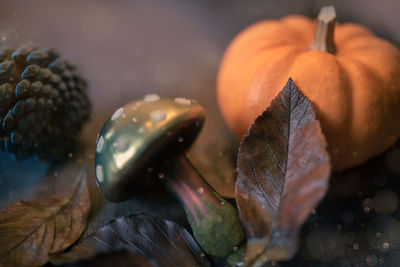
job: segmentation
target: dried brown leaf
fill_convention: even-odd
[[[112,221],[90,236],[83,242],[73,247],[67,252],[53,256],[51,261],[56,264],[67,263],[71,263],[79,260],[90,259],[101,253],[110,253],[125,250],[142,256],[156,266],[210,266],[210,265],[205,255],[189,232],[172,221],[168,221],[157,217],[146,214],[136,214],[131,216],[120,217]]]
[[[316,206],[326,193],[328,187],[331,166],[325,140],[311,103],[297,88],[291,78],[286,85],[263,114],[258,117],[241,144],[238,156],[238,176],[236,186],[236,194],[240,217],[247,233],[246,265],[259,266],[270,260],[288,260],[296,253],[299,232],[302,225],[311,211]]]
[[[76,241],[80,237],[87,225],[90,208],[90,200],[86,177],[85,167],[83,167],[71,188],[62,191],[46,199],[35,201],[18,201],[0,211],[0,266],[36,266],[45,264],[49,259],[49,254],[59,252],[64,250]]]

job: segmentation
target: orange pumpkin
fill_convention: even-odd
[[[375,36],[365,27],[351,23],[335,25],[335,13],[333,7],[326,7],[321,10],[317,23],[303,16],[289,16],[280,20],[264,21],[255,24],[246,29],[232,41],[223,58],[218,75],[217,88],[218,100],[222,113],[232,130],[240,137],[244,135],[257,116],[267,108],[272,100],[284,86],[290,76],[297,86],[312,102],[326,138],[334,170],[340,170],[357,165],[378,154],[392,145],[400,135],[400,51],[388,42]]]

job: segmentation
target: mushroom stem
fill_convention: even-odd
[[[204,216],[210,216],[210,212],[204,203],[203,198],[204,198],[211,202],[216,206],[220,206],[221,202],[218,198],[216,193],[192,164],[185,154],[181,154],[173,159],[168,161],[164,164],[163,171],[160,176],[164,175],[169,189],[185,206],[195,220],[198,224],[198,217],[197,212],[200,212]]]
[[[163,164],[162,173],[160,173],[161,178],[165,177],[166,184],[170,191],[179,199],[183,206],[196,239],[205,252],[215,256],[224,257],[228,255],[233,249],[239,245],[244,238],[244,231],[240,222],[237,211],[232,205],[219,196],[205,180],[184,154],[181,154]]]
[[[324,52],[328,52],[332,54],[336,53],[336,47],[334,43],[334,31],[336,19],[336,15],[335,10],[333,6],[326,6],[321,8],[317,21],[317,25],[316,27],[314,39],[310,46],[310,50],[319,50]]]

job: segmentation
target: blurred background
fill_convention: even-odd
[[[125,0],[108,1],[104,0],[69,1],[65,0],[37,0],[33,1],[11,0],[0,0],[0,45],[15,47],[30,42],[44,48],[53,47],[67,60],[78,67],[82,76],[89,82],[89,91],[93,106],[93,115],[82,136],[82,143],[90,153],[94,147],[97,134],[108,116],[121,105],[149,93],[197,99],[205,108],[208,116],[204,129],[189,155],[213,186],[225,196],[233,197],[234,173],[234,158],[238,143],[228,130],[220,114],[216,99],[216,78],[220,61],[226,47],[236,34],[254,22],[265,19],[276,19],[289,14],[301,14],[315,18],[323,5],[334,5],[339,22],[355,22],[363,24],[379,35],[400,46],[399,16],[400,0],[340,0],[336,1],[314,0],[255,0],[251,1],[235,0],[226,1],[204,0],[193,1],[183,0],[147,0],[143,1]],[[38,185],[39,191],[45,194],[68,183],[70,177],[80,168],[72,164],[59,171],[55,171],[50,175],[64,178],[47,178],[39,183],[50,167],[38,162],[15,163],[4,155],[0,155],[0,209],[20,198],[29,198],[33,185]],[[118,204],[104,202],[98,192],[96,198],[103,203],[92,219],[87,235],[115,217],[141,211],[149,212],[169,219],[182,220],[182,211],[172,199],[168,202],[171,208],[158,210],[156,200],[150,203],[134,200]],[[88,164],[88,173],[93,176],[92,166]]]
[[[301,14],[315,18],[323,5],[335,5],[339,22],[355,22],[363,24],[372,29],[378,35],[400,45],[400,37],[398,12],[400,5],[398,0],[375,1],[371,0],[334,1],[316,0],[289,1],[267,0],[242,1],[238,0],[223,1],[205,0],[197,1],[175,0],[151,0],[141,1],[127,0],[107,1],[103,0],[69,1],[37,0],[33,1],[11,0],[0,0],[0,44],[14,47],[31,42],[43,48],[52,47],[59,51],[62,56],[78,67],[82,75],[89,82],[89,91],[93,106],[93,115],[88,129],[83,136],[85,145],[94,146],[96,136],[107,117],[120,106],[147,93],[157,93],[161,95],[185,97],[198,100],[206,109],[207,119],[204,129],[189,155],[200,169],[206,171],[209,160],[203,156],[205,151],[213,150],[217,156],[236,149],[237,144],[227,129],[221,117],[216,100],[216,78],[220,61],[224,51],[229,43],[236,34],[254,22],[265,19],[277,19],[288,14]],[[224,195],[233,197],[232,176],[226,174],[223,178],[211,177],[211,182]]]
[[[371,0],[334,1],[302,0],[260,0],[248,1],[234,0],[226,1],[204,0],[198,1],[176,0],[150,0],[142,1],[126,0],[108,1],[102,0],[90,1],[63,1],[37,0],[33,1],[11,0],[0,0],[0,42],[15,47],[31,41],[41,47],[53,47],[59,51],[63,57],[76,65],[89,83],[90,95],[94,105],[92,127],[94,137],[106,118],[116,108],[133,99],[148,93],[194,98],[206,107],[208,118],[203,134],[218,137],[217,133],[225,130],[216,102],[215,91],[215,82],[220,60],[224,50],[233,37],[240,31],[252,23],[264,19],[276,19],[289,14],[303,14],[313,18],[317,16],[321,6],[331,4],[335,6],[339,22],[353,21],[366,25],[378,35],[400,44],[399,18],[400,2],[396,0],[375,1]]]

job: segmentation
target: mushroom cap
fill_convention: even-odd
[[[131,102],[115,111],[113,115],[106,121],[98,136],[97,141],[95,159],[95,173],[97,182],[106,198],[115,202],[127,200],[134,194],[153,184],[158,175],[157,171],[164,161],[173,157],[189,148],[199,133],[204,123],[205,117],[205,111],[196,101],[182,98],[159,97],[156,93]]]

